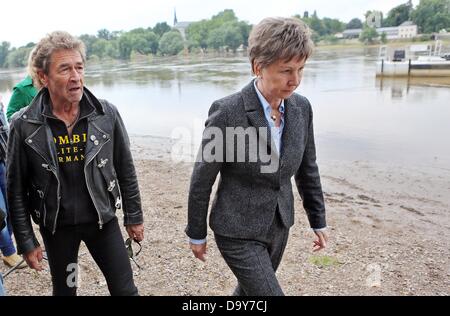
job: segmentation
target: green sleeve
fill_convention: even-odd
[[[17,87],[13,88],[13,93],[10,99],[7,109],[6,114],[8,121],[9,121],[14,113],[18,111],[22,108],[29,105],[30,100],[29,99],[28,95],[21,89]]]

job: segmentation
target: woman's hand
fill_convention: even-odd
[[[318,239],[314,241],[313,248],[313,252],[316,252],[321,250],[325,248],[328,240],[328,236],[326,231],[314,231],[314,232],[318,238]]]
[[[206,260],[205,256],[207,247],[207,243],[206,242],[203,244],[199,244],[199,245],[191,243],[190,244],[190,248],[192,251],[195,257],[204,262],[206,261]]]

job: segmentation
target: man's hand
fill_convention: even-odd
[[[33,250],[23,255],[24,258],[29,267],[37,271],[42,271],[43,269],[42,263],[43,257],[43,252],[41,247],[38,247]]]
[[[313,233],[315,233],[318,238],[318,239],[314,241],[313,248],[313,252],[315,252],[320,251],[320,250],[325,248],[328,240],[328,236],[326,232],[327,231],[316,231]]]
[[[138,224],[134,225],[128,225],[126,226],[126,230],[130,238],[134,239],[136,241],[141,242],[144,238],[144,224]]]
[[[207,247],[207,243],[206,242],[203,244],[198,245],[190,243],[190,248],[192,251],[195,257],[204,262],[206,261],[206,260],[205,256]]]

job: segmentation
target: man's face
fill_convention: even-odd
[[[306,62],[305,58],[294,58],[288,61],[286,60],[279,60],[266,67],[258,69],[261,79],[263,89],[268,98],[275,99],[286,99],[291,96],[300,84],[303,74],[303,70]]]
[[[40,73],[41,79],[46,85],[50,93],[50,97],[54,106],[62,106],[80,102],[83,95],[84,67],[83,59],[77,50],[67,50],[66,49],[54,51],[51,57],[48,74]]]

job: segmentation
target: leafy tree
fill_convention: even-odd
[[[143,55],[156,54],[158,49],[158,38],[156,34],[141,28],[138,28],[126,33],[122,34],[119,39],[118,47],[120,59],[129,60],[132,52],[133,51]]]
[[[9,50],[10,46],[10,44],[9,42],[3,41],[1,45],[0,46],[0,67],[2,67],[5,63]]]
[[[113,59],[119,59],[120,57],[119,45],[119,41],[117,40],[111,40],[113,41],[108,41],[105,51],[105,55]]]
[[[387,44],[387,36],[386,32],[382,32],[381,36],[380,37],[381,42],[385,44],[386,42]]]
[[[295,16],[307,24],[317,35],[317,36],[322,37],[326,35],[331,35],[340,32],[344,31],[345,24],[336,19],[326,18],[320,19],[318,16],[316,10],[311,17],[306,17],[302,18],[298,15]]]
[[[388,12],[388,14],[387,18],[383,20],[383,26],[398,26],[404,22],[409,20],[413,7],[411,2],[410,1],[408,2],[395,7]]]
[[[311,30],[311,38],[314,43],[318,43],[321,39],[321,38],[317,32],[313,30]]]
[[[159,22],[154,26],[153,31],[158,37],[159,38],[161,38],[163,34],[168,32],[171,31],[171,27],[165,22]]]
[[[97,32],[97,36],[99,39],[110,40],[112,39],[112,35],[111,32],[106,29],[101,29]]]
[[[133,35],[129,33],[123,33],[119,38],[118,43],[118,47],[120,59],[127,60],[129,60],[131,55],[133,42]]]
[[[216,27],[220,26],[228,22],[237,22],[238,20],[233,10],[229,9],[227,9],[223,11],[218,13],[217,15],[213,16],[211,20],[213,29],[215,27]]]
[[[158,35],[153,32],[147,32],[147,35],[146,33],[145,38],[147,42],[148,47],[148,51],[152,54],[156,55],[158,51],[159,43],[159,39]]]
[[[216,28],[209,33],[208,40],[207,39],[208,46],[216,50],[218,50],[224,46],[225,46],[225,42],[226,32],[223,28]]]
[[[311,17],[305,17],[301,18],[300,15],[293,16],[301,20],[309,26],[316,34],[317,40],[326,35],[330,35],[341,32],[345,29],[345,24],[340,21],[336,19],[326,18],[321,19],[317,16],[317,12],[315,10]]]
[[[132,49],[140,54],[156,54],[158,49],[159,41],[158,43],[158,38],[156,34],[152,32],[144,31],[146,32],[131,34],[133,35],[132,40]]]
[[[244,47],[248,47],[248,38],[252,28],[252,25],[248,24],[248,23],[243,21],[239,21],[238,23],[237,21],[237,26],[239,27],[242,38],[242,43]]]
[[[118,39],[123,32],[124,31],[112,31],[111,33],[112,39]]]
[[[93,45],[98,39],[97,37],[93,35],[84,34],[78,37],[84,42],[84,43],[86,47],[86,53],[88,60],[92,54],[92,49]]]
[[[329,34],[330,35],[341,32],[344,30],[345,24],[338,20],[339,19],[335,19],[327,18],[326,17],[322,19],[323,25],[325,29],[325,34]]]
[[[128,32],[126,33],[133,34],[144,34],[148,31],[147,30],[141,27],[140,28],[136,28],[131,30]]]
[[[186,31],[187,40],[190,48],[199,47],[203,49],[212,48],[218,50],[225,47],[234,51],[241,45],[248,46],[248,37],[252,27],[246,22],[238,20],[233,10],[227,9],[214,16],[209,20],[204,20],[190,24]]]
[[[450,0],[421,0],[419,4],[416,8],[411,15],[412,20],[418,25],[420,31],[424,33],[428,33],[437,32],[443,29],[450,29]]]
[[[242,44],[243,44],[243,40],[242,36],[241,31],[238,24],[236,23],[228,23],[223,26],[223,28],[225,33],[224,42],[225,46],[229,49],[230,49],[234,52],[236,52],[237,48]]]
[[[171,31],[166,33],[164,33],[159,42],[159,48],[160,52],[164,55],[176,55],[182,51],[184,47],[183,39],[179,31]]]
[[[363,28],[363,24],[361,20],[358,18],[354,18],[348,22],[346,26],[346,29],[361,29]]]
[[[99,39],[92,43],[90,54],[92,55],[96,55],[97,57],[102,58],[106,56],[106,52],[108,44],[108,40],[101,38],[99,38]]]
[[[28,61],[28,57],[32,49],[31,47],[25,47],[25,46],[17,49],[15,48],[9,52],[9,53],[4,64],[5,67],[24,67],[27,65]]]
[[[216,49],[214,50],[219,50],[225,46],[227,50],[230,49],[235,52],[240,45],[243,44],[243,39],[239,25],[235,22],[227,22],[222,27],[214,29],[210,32],[208,38],[207,42],[209,47]]]
[[[312,17],[308,19],[309,21],[309,23],[307,23],[313,30],[317,32],[319,36],[327,35],[326,34],[326,30],[322,20],[320,20],[317,16],[317,14],[315,10],[314,13]]]
[[[362,33],[360,35],[359,39],[361,42],[368,43],[370,44],[374,42],[374,38],[375,40],[379,35],[376,30],[375,28],[370,28],[372,27],[365,26],[363,29]]]
[[[209,25],[210,23],[206,20],[202,20],[202,21],[191,23],[188,27],[186,31],[187,40],[191,42],[194,47],[200,47],[205,50],[208,46],[208,36],[210,29],[209,30]]]

